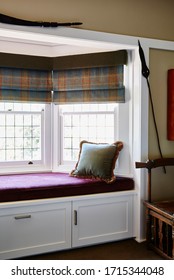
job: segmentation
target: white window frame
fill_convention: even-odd
[[[49,104],[45,104],[45,107],[43,111],[41,111],[41,160],[32,160],[33,164],[29,164],[29,160],[13,161],[8,161],[0,162],[0,174],[11,174],[16,173],[33,172],[46,171],[50,171],[51,169],[51,105]],[[34,114],[39,112],[31,111],[21,111],[21,113],[31,114],[32,113]],[[16,113],[20,115],[20,111],[17,111]],[[11,111],[11,113],[15,113],[15,112],[15,111]]]
[[[104,111],[98,110],[100,111],[95,110],[93,111],[87,110],[83,112],[83,111],[69,112],[62,113],[61,111],[61,107],[60,110],[58,107],[60,119],[60,132],[61,130],[60,137],[59,141],[61,146],[62,148],[64,144],[63,141],[63,121],[64,115],[76,115],[76,114],[80,115],[85,114],[90,115],[95,114],[110,114],[114,115],[114,123],[116,124],[115,127],[114,134],[114,138],[112,142],[112,143],[115,142],[116,137],[118,128],[117,124],[118,116],[118,107],[116,106],[113,111],[114,112],[108,111],[110,112],[102,110]],[[63,159],[63,150],[61,147],[60,157],[60,161],[62,165],[68,165],[72,164],[74,165],[78,159],[69,161]],[[95,140],[88,140],[91,141],[96,142]],[[104,143],[107,141],[102,141],[100,142]],[[85,140],[89,141],[87,140],[89,139],[83,139]],[[80,142],[79,143],[80,145]]]

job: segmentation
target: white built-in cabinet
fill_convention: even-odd
[[[95,244],[129,238],[134,236],[134,212],[133,203],[135,196],[135,192],[120,192],[104,195],[104,194],[62,198],[48,199],[7,203],[0,203],[0,259],[12,259],[35,254],[39,254]]]

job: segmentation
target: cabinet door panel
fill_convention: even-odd
[[[74,223],[73,228],[73,245],[74,247],[82,245],[98,243],[108,241],[110,241],[132,237],[132,197],[126,197],[120,198],[115,197],[117,198],[97,199],[86,201],[79,201],[74,203],[74,209],[75,219],[76,223]]]
[[[0,217],[0,254],[1,258],[14,258],[19,256],[32,254],[51,251],[67,248],[71,247],[71,233],[70,218],[71,204],[67,203],[64,204],[60,203],[60,204],[50,207],[50,210],[48,204],[45,210],[44,206],[36,207],[32,206],[32,211],[30,211],[30,207],[21,207],[12,209],[14,213],[5,214],[4,210]]]

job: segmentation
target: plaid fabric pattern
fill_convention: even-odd
[[[52,101],[51,92],[53,89],[54,93],[53,101],[56,103],[79,103],[84,102],[88,103],[97,102],[125,102],[125,89],[123,83],[123,65],[118,65],[116,66],[75,69],[57,70],[52,71],[9,68],[0,68],[0,100],[3,101],[48,102]]]
[[[118,66],[105,67],[87,68],[79,69],[61,70],[57,70],[53,71],[53,82],[54,98],[54,102],[62,103],[95,102],[125,102],[125,89],[123,83],[123,65],[116,65]]]
[[[49,102],[51,101],[52,80],[51,71],[35,70],[21,69],[13,68],[0,68],[0,101],[22,101]]]

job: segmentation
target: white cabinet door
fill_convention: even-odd
[[[97,199],[85,200],[77,201],[73,203],[73,215],[72,219],[73,223],[72,230],[73,233],[72,246],[75,247],[103,242],[112,241],[132,237],[133,235],[133,212],[132,205],[133,205],[131,196],[126,196],[120,197],[112,197],[104,199]]]
[[[32,204],[25,206],[4,207],[0,207],[0,259],[9,259],[29,255],[43,253],[47,252],[54,251],[71,247],[71,203],[69,202],[63,203],[50,203],[45,205],[39,204],[41,205]]]

